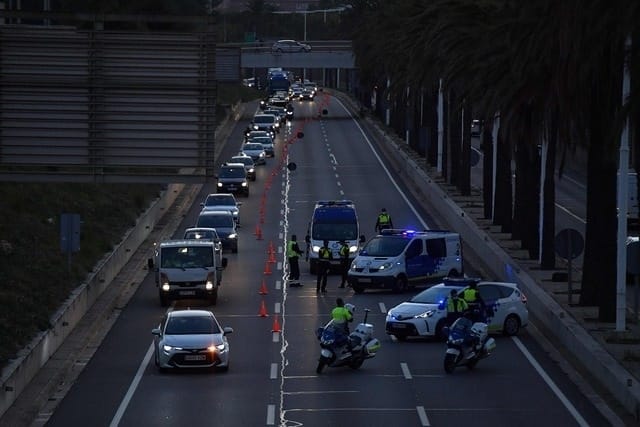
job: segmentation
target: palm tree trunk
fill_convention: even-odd
[[[481,137],[481,150],[483,154],[483,194],[484,218],[490,219],[493,215],[493,171],[494,167],[493,162],[493,138],[492,134],[493,130],[493,120],[489,120],[485,118],[483,122]]]
[[[504,131],[505,127],[501,125],[498,131],[497,146],[495,197],[493,224],[502,226],[502,233],[510,233],[512,229],[513,199],[512,188],[511,148],[509,143],[504,140]]]
[[[458,188],[462,195],[471,195],[471,138],[470,134],[472,119],[472,108],[470,103],[465,100],[463,103],[462,118],[461,122],[462,130],[460,165],[458,180]]]
[[[546,140],[543,144],[543,149],[546,154],[543,158],[545,159],[544,173],[542,178],[543,184],[542,219],[540,265],[542,270],[549,270],[555,268],[555,176],[556,145],[557,139],[557,122],[553,114],[549,127],[549,131]]]

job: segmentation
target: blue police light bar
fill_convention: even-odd
[[[353,202],[350,200],[321,200],[316,202],[316,206],[348,206],[353,205]]]

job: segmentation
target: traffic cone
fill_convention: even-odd
[[[273,245],[273,243],[271,240],[269,243],[268,249],[268,253],[271,254],[271,253],[275,254],[275,249]]]
[[[261,231],[259,225],[260,224],[256,224],[256,229],[255,227],[254,235],[257,235],[261,233]]]
[[[275,257],[275,253],[273,252],[269,252],[269,257],[267,262],[273,264],[277,262],[276,258]]]
[[[265,268],[263,273],[266,275],[271,275],[272,273],[271,269],[270,268],[270,264],[267,260],[267,262],[265,262]]]
[[[266,317],[268,316],[264,300],[261,303],[261,305],[259,313],[260,317]]]
[[[265,282],[265,281],[263,278],[259,293],[261,295],[266,295],[268,293],[267,288]]]
[[[281,332],[281,328],[278,320],[278,316],[279,315],[275,314],[272,328],[272,332],[276,333],[280,333]]]
[[[262,234],[261,228],[258,224],[256,227],[256,240],[261,240],[263,239]]]

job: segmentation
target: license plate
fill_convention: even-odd
[[[188,290],[184,291],[179,291],[179,295],[184,296],[193,296],[197,293],[195,291],[191,290]]]
[[[206,360],[206,355],[185,355],[184,358],[185,361],[202,361]]]
[[[358,282],[361,283],[371,283],[371,279],[367,278],[358,278]]]
[[[394,329],[402,329],[407,327],[407,325],[403,323],[394,323],[393,326]]]

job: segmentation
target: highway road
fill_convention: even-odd
[[[303,288],[286,287],[283,245],[292,233],[302,242],[315,202],[322,199],[353,199],[358,210],[362,234],[371,238],[377,213],[384,206],[392,215],[395,227],[437,228],[429,214],[429,207],[419,204],[377,153],[372,141],[336,99],[320,93],[314,102],[296,103],[296,119],[278,138],[276,156],[260,168],[249,198],[242,199],[239,253],[225,255],[229,260],[217,306],[210,307],[224,326],[230,326],[231,365],[228,372],[184,372],[159,374],[151,359],[152,330],[166,311],[160,305],[153,277],[148,274],[86,367],[49,419],[46,426],[174,426],[197,425],[234,426],[458,426],[608,426],[609,422],[566,376],[526,329],[517,338],[497,337],[497,348],[492,356],[480,362],[474,371],[459,369],[451,375],[443,373],[444,343],[420,340],[399,342],[384,333],[385,310],[413,295],[371,291],[356,295],[349,289],[338,289],[339,276],[330,275],[327,295],[315,295],[315,277],[310,275],[307,263],[301,262]],[[375,358],[366,361],[360,369],[328,368],[319,376],[315,372],[319,349],[314,331],[328,320],[337,295],[356,305],[356,322],[361,321],[365,308],[370,308],[369,320],[383,345]],[[214,189],[214,183],[207,183],[175,233],[176,237],[195,222],[199,209],[198,202]],[[238,123],[222,155],[222,161],[237,152],[247,121]],[[275,245],[277,262],[269,267],[273,274],[265,274],[269,243]],[[199,301],[180,301],[174,308],[205,306]],[[263,318],[258,314],[263,300],[269,316]],[[256,225],[260,225],[263,239],[258,241],[254,233]],[[282,332],[272,333],[276,314]],[[261,296],[259,290],[264,279],[269,293]],[[297,166],[293,172],[281,166],[291,162]],[[477,271],[478,266],[466,264],[467,273]],[[299,131],[305,133],[302,139],[293,138]],[[262,210],[265,223],[259,224]],[[318,114],[325,107],[328,115]]]

